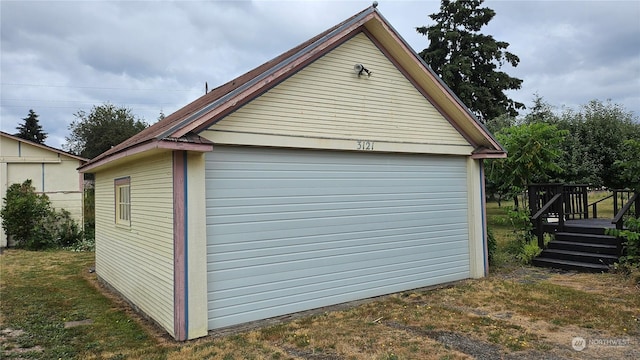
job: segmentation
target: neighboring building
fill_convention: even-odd
[[[83,223],[83,175],[76,169],[89,160],[68,153],[58,149],[26,140],[0,131],[0,198],[4,199],[8,187],[15,183],[21,183],[30,178],[37,192],[46,194],[51,201],[53,207],[59,209],[63,208],[71,213],[81,227]],[[7,247],[8,239],[0,225],[0,247]]]
[[[294,312],[431,285],[484,276],[487,271],[482,159],[507,156],[500,145],[372,6],[323,33],[230,82],[219,87],[87,163],[80,171],[96,174],[96,267],[97,275],[179,340],[201,337],[211,330]]]

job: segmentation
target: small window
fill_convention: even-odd
[[[131,224],[130,180],[130,177],[120,178],[115,180],[115,223],[119,225],[130,226]]]

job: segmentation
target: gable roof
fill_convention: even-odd
[[[0,137],[5,137],[17,141],[28,144],[35,147],[43,149],[62,155],[73,158],[84,163],[88,162],[89,159],[78,156],[56,148],[21,138],[17,136],[13,135],[0,131]]]
[[[160,121],[96,157],[79,169],[83,171],[88,171],[109,162],[113,159],[154,148],[185,149],[171,144],[193,144],[188,150],[201,151],[210,151],[212,144],[207,140],[196,135],[240,107],[268,90],[361,31],[365,31],[374,37],[401,70],[421,91],[451,123],[476,149],[474,156],[481,158],[506,157],[506,152],[485,127],[417,54],[373,6],[371,6],[318,35],[248,72],[214,89]]]

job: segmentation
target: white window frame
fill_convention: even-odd
[[[115,224],[120,226],[131,227],[131,196],[130,177],[122,177],[114,180],[114,188],[115,210]]]

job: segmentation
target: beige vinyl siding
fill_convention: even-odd
[[[227,135],[223,133],[245,133],[292,136],[296,137],[351,140],[361,139],[379,142],[429,144],[459,146],[471,151],[471,146],[374,44],[365,34],[361,33],[340,46],[211,127],[203,136],[215,141]],[[371,78],[364,75],[358,77],[353,70],[355,63],[361,63],[372,72]]]
[[[74,192],[48,192],[46,193],[50,200],[53,207],[57,210],[63,209],[69,212],[80,228],[82,228],[83,224],[83,195],[81,191],[76,191]]]
[[[58,163],[22,163],[16,162],[8,164],[7,171],[8,174],[7,178],[9,186],[12,184],[21,183],[28,179],[31,179],[31,183],[37,192],[46,194],[51,202],[51,206],[57,209],[64,209],[70,212],[72,217],[82,226],[82,189],[80,185],[80,175],[76,169],[81,164],[76,160],[65,160]]]
[[[82,187],[81,176],[77,170],[81,163],[78,159],[45,148],[41,148],[28,143],[0,135],[0,199],[4,198],[8,187],[16,183],[22,184],[26,179],[31,179],[36,192],[43,193],[49,197],[53,208],[68,210],[81,228],[83,222],[83,216]],[[0,247],[8,245],[4,231],[0,231]]]
[[[96,174],[96,270],[98,275],[172,334],[174,330],[173,297],[173,197],[172,161],[171,153],[167,152],[120,166]],[[130,176],[131,192],[131,227],[115,225],[115,208],[114,179]]]
[[[30,179],[36,192],[43,192],[43,175],[42,171],[43,167],[42,163],[9,163],[7,172],[8,174],[8,186],[17,183],[22,183],[27,180]],[[77,184],[77,177],[76,182]]]

